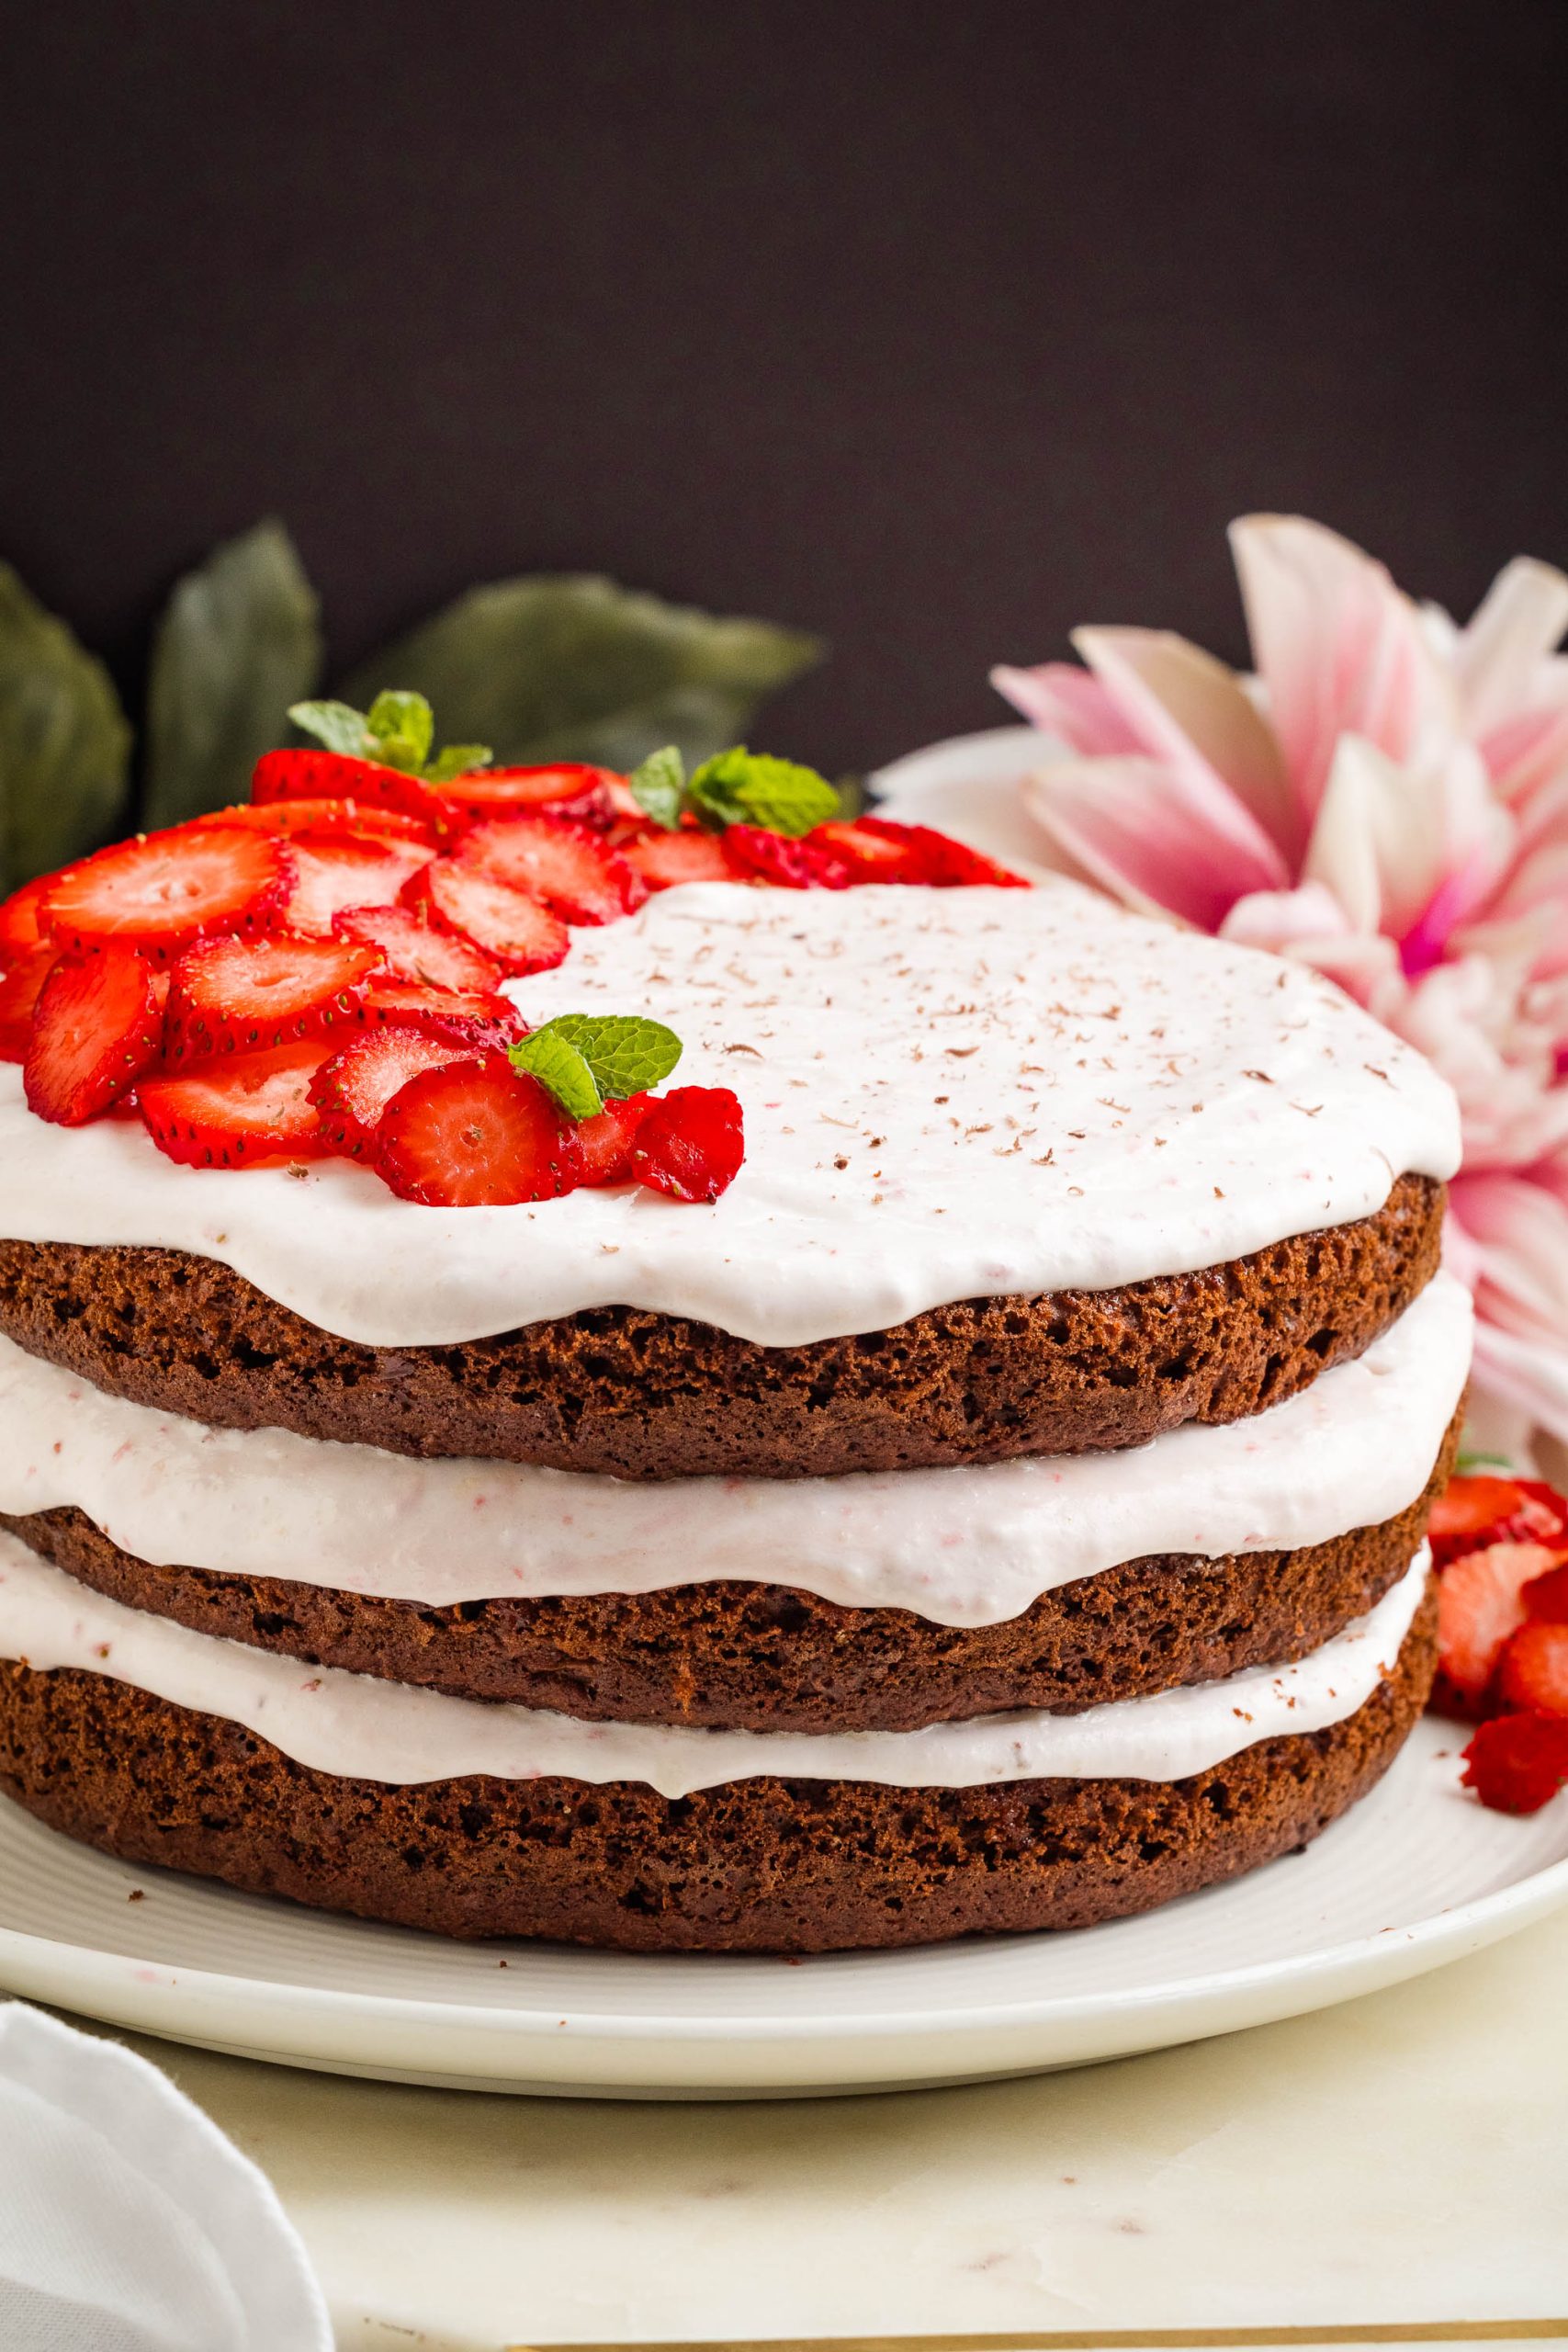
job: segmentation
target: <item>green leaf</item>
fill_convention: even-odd
[[[10,567],[0,564],[0,895],[103,843],[123,823],[131,735],[107,670],[83,649],[66,625],[39,606]]]
[[[364,713],[341,701],[328,699],[295,702],[288,707],[287,716],[298,729],[311,735],[329,751],[348,756],[365,758],[374,755]]]
[[[742,821],[795,838],[834,817],[840,806],[839,793],[816,770],[768,755],[752,754],[739,745],[705,763],[689,780],[688,796],[700,813],[720,826]]]
[[[426,765],[422,773],[424,780],[435,784],[449,782],[458,775],[468,774],[489,765],[494,756],[490,746],[474,743],[445,746],[434,761]]]
[[[514,1068],[537,1079],[571,1119],[581,1121],[594,1116],[604,1108],[603,1097],[586,1058],[552,1022],[509,1046],[508,1052]]]
[[[569,1041],[586,1063],[601,1093],[621,1101],[660,1084],[680,1062],[683,1047],[675,1033],[659,1022],[645,1017],[570,1013],[556,1016],[544,1029]]]
[[[507,1048],[513,1066],[537,1079],[574,1121],[592,1117],[603,1110],[605,1097],[623,1101],[660,1082],[677,1065],[683,1050],[680,1039],[664,1024],[642,1017],[568,1013],[554,1017]]]
[[[143,822],[161,827],[246,798],[256,758],[284,740],[288,707],[314,685],[322,658],[317,601],[287,531],[277,521],[265,521],[225,545],[176,584],[156,632],[149,687]]]
[[[421,694],[387,689],[377,695],[367,715],[364,725],[378,748],[372,756],[407,774],[421,774],[429,755],[434,733],[434,716],[429,701]]]
[[[446,728],[494,745],[500,762],[522,764],[572,758],[627,771],[662,745],[676,743],[690,762],[704,760],[742,732],[761,698],[780,690],[822,657],[818,640],[752,619],[724,619],[664,603],[592,576],[535,576],[478,587],[354,672],[343,689],[347,699],[367,703],[387,686],[415,687],[430,699]]]
[[[660,825],[671,831],[678,827],[685,795],[685,767],[679,749],[668,744],[646,757],[627,777],[630,790],[643,810]]]

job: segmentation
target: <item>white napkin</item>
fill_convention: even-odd
[[[156,2069],[119,2045],[84,2035],[20,2003],[0,2004],[0,2345],[6,2352],[332,2352],[332,2327],[304,2249],[265,2176]]]

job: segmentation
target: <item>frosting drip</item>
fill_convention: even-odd
[[[684,1205],[629,1186],[516,1207],[439,1211],[403,1202],[347,1161],[320,1162],[299,1182],[283,1170],[192,1171],[164,1159],[134,1121],[66,1131],[26,1113],[18,1069],[0,1069],[0,1233],[20,1240],[163,1246],[220,1260],[317,1327],[365,1345],[447,1344],[616,1303],[694,1318],[763,1345],[792,1346],[886,1327],[956,1299],[1118,1285],[1201,1268],[1380,1208],[1399,1172],[1447,1178],[1459,1162],[1458,1111],[1448,1087],[1425,1062],[1314,971],[1124,913],[1077,886],[1055,881],[1033,890],[863,888],[803,894],[712,883],[660,893],[630,920],[577,933],[566,966],[511,985],[530,1021],[569,1009],[644,1012],[670,1023],[686,1043],[679,1081],[733,1086],[745,1105],[747,1163],[717,1204]]]
[[[1137,1449],[954,1468],[800,1480],[702,1479],[646,1484],[502,1463],[417,1459],[273,1430],[220,1430],[116,1398],[0,1338],[0,1510],[14,1516],[74,1504],[125,1551],[150,1563],[291,1579],[437,1607],[497,1597],[650,1590],[728,1577],[798,1587],[850,1607],[904,1608],[938,1623],[977,1625],[1015,1617],[1044,1591],[1147,1554],[1218,1555],[1310,1545],[1394,1516],[1421,1493],[1465,1384],[1472,1317],[1467,1292],[1442,1274],[1366,1352],[1264,1414],[1227,1426],[1188,1425]]]
[[[14,1538],[0,1537],[0,1656],[25,1659],[33,1669],[75,1668],[110,1677],[176,1704],[236,1722],[310,1770],[389,1784],[425,1782],[484,1773],[515,1781],[555,1775],[593,1783],[644,1781],[670,1798],[737,1780],[763,1776],[916,1787],[961,1787],[1043,1778],[1181,1780],[1273,1735],[1306,1735],[1348,1718],[1392,1668],[1426,1587],[1427,1550],[1370,1614],[1292,1667],[1254,1668],[1221,1682],[1184,1687],[1069,1715],[1022,1712],[899,1733],[765,1734],[590,1723],[555,1713],[462,1699],[271,1656],[107,1600],[39,1560]]]

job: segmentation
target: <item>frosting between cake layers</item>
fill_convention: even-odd
[[[798,893],[711,883],[660,893],[633,919],[575,934],[564,967],[509,985],[531,1022],[568,1009],[645,1012],[669,1023],[686,1044],[677,1082],[733,1086],[744,1104],[748,1153],[738,1179],[715,1204],[677,1204],[637,1187],[591,1190],[525,1206],[447,1210],[405,1203],[350,1162],[318,1162],[300,1182],[284,1169],[192,1171],[163,1158],[134,1120],[63,1130],[27,1113],[17,1069],[0,1069],[0,1234],[17,1240],[167,1247],[220,1261],[321,1329],[369,1346],[445,1345],[613,1304],[689,1317],[761,1345],[787,1347],[882,1329],[958,1299],[1120,1285],[1217,1264],[1296,1234],[1375,1213],[1402,1172],[1446,1179],[1459,1164],[1458,1108],[1437,1073],[1315,972],[1127,913],[1076,886],[1057,881],[1032,890],[881,888]]]
[[[979,1626],[1017,1616],[1044,1591],[1149,1554],[1218,1555],[1311,1545],[1393,1517],[1420,1496],[1464,1386],[1472,1319],[1468,1292],[1442,1273],[1367,1351],[1265,1413],[1230,1425],[1189,1424],[1138,1448],[963,1467],[791,1480],[705,1478],[646,1484],[491,1461],[423,1460],[270,1430],[222,1430],[115,1397],[0,1337],[0,1511],[14,1516],[75,1505],[122,1550],[153,1564],[278,1577],[435,1607],[499,1597],[642,1592],[728,1577],[792,1586],[850,1607],[903,1608],[934,1623]]]
[[[1202,1770],[1271,1736],[1308,1734],[1344,1720],[1360,1707],[1393,1665],[1423,1595],[1429,1556],[1425,1547],[1375,1609],[1295,1665],[1249,1669],[1220,1682],[1186,1686],[1067,1715],[1027,1711],[904,1731],[826,1734],[728,1732],[589,1722],[542,1711],[468,1700],[270,1655],[125,1606],[85,1589],[8,1537],[0,1537],[0,1657],[22,1659],[35,1670],[73,1668],[109,1677],[181,1706],[238,1723],[309,1770],[400,1786],[487,1773],[513,1781],[558,1776],[594,1783],[643,1781],[671,1799],[728,1781],[761,1776],[908,1787],[960,1787],[1046,1778],[1176,1781]]]

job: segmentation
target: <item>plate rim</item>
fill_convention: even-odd
[[[282,1982],[84,1945],[0,1925],[0,1975],[6,1959],[75,1960],[74,1979],[121,1983],[135,1972],[160,1972],[165,1995],[177,1984],[197,1995],[264,2003],[277,2016],[334,2014],[393,2027],[424,2026],[521,2041],[585,2036],[613,2042],[673,2041],[698,2047],[730,2041],[828,2044],[847,2041],[882,2043],[912,2037],[1025,2030],[1033,2026],[1133,2018],[1147,2009],[1180,2010],[1263,1989],[1349,1975],[1375,1954],[1396,1951],[1405,1956],[1467,1941],[1478,1929],[1523,1928],[1568,1901],[1567,1853],[1504,1885],[1416,1920],[1307,1953],[1114,1991],[861,2015],[760,2013],[740,2018],[647,2012],[594,2014],[551,2007],[523,2008]],[[720,1955],[673,1954],[674,1959],[724,1958]],[[230,1892],[214,1881],[211,1890],[220,1897]],[[660,1961],[666,1954],[626,1955]]]

